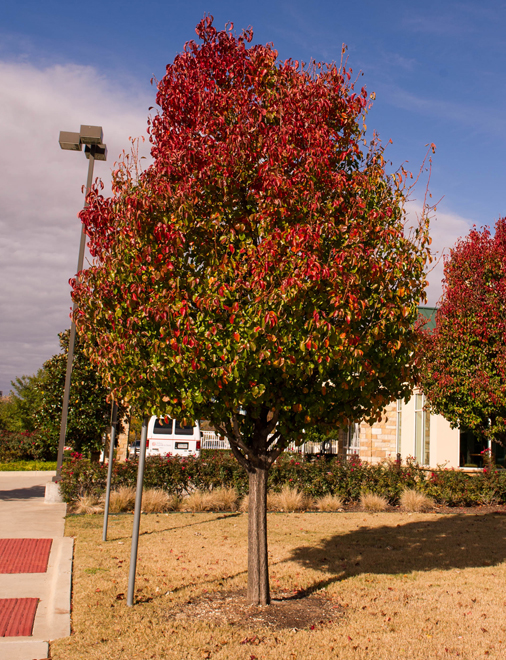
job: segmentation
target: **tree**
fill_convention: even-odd
[[[0,429],[6,430],[12,432],[17,432],[32,431],[36,430],[34,415],[34,411],[40,406],[40,384],[44,377],[44,373],[41,368],[35,375],[29,376],[25,375],[16,378],[11,383],[12,389],[9,397],[6,397],[0,404]]]
[[[473,228],[466,238],[460,240],[451,251],[445,262],[442,300],[436,316],[436,328],[432,332],[424,330],[424,344],[420,359],[420,383],[432,411],[445,417],[454,428],[460,426],[502,444],[506,441],[506,218],[497,220],[494,236],[487,227],[480,230]]]
[[[312,425],[324,430],[358,419],[376,419],[389,400],[409,394],[409,367],[416,339],[413,325],[425,285],[424,267],[428,254],[427,222],[424,217],[413,238],[405,236],[401,175],[386,177],[381,149],[376,140],[366,155],[361,150],[367,99],[365,88],[356,94],[347,67],[313,63],[309,68],[292,61],[279,62],[273,46],[251,46],[251,30],[236,38],[231,27],[218,33],[207,17],[196,27],[201,44],[190,41],[167,69],[158,86],[159,113],[148,122],[154,163],[139,176],[125,164],[113,174],[113,197],[105,199],[96,186],[90,194],[88,208],[80,215],[88,234],[94,263],[73,282],[76,324],[94,364],[116,396],[148,414],[167,415],[185,420],[204,418],[229,439],[234,456],[249,473],[249,515],[248,602],[269,603],[266,522],[266,488],[268,469],[290,441],[302,442],[304,426]]]
[[[70,394],[66,441],[77,452],[88,454],[99,452],[103,446],[103,435],[110,429],[111,403],[108,389],[104,387],[91,362],[82,350],[82,343],[76,338]],[[69,330],[59,334],[62,351],[45,362],[43,366],[43,377],[38,380],[36,387],[40,396],[39,405],[32,411],[34,427],[41,431],[47,443],[56,453],[58,447],[69,338]],[[123,419],[126,409],[121,405],[117,419]]]

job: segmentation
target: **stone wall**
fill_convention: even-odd
[[[397,414],[397,404],[395,400],[387,406],[380,422],[376,422],[372,426],[364,422],[360,423],[360,448],[359,455],[362,460],[373,463],[379,463],[387,459],[396,460],[396,436]]]

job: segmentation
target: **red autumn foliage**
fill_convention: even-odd
[[[488,228],[472,229],[467,237],[460,240],[452,250],[445,262],[442,302],[436,316],[436,329],[432,332],[425,331],[420,377],[423,390],[433,411],[445,416],[454,427],[466,428],[503,444],[506,437],[506,217],[497,221],[493,236]]]
[[[138,178],[124,165],[114,175],[114,197],[105,200],[95,188],[82,215],[95,261],[74,286],[77,330],[95,346],[89,353],[118,400],[126,400],[145,413],[208,419],[230,442],[235,456],[250,474],[250,555],[248,596],[251,602],[268,602],[265,496],[267,470],[290,441],[302,442],[304,427],[334,428],[357,418],[376,419],[388,401],[409,394],[410,366],[417,338],[413,326],[425,286],[424,266],[429,255],[426,217],[412,237],[405,236],[402,181],[386,175],[381,147],[375,139],[367,154],[362,151],[367,96],[365,88],[356,93],[347,68],[315,63],[306,68],[294,61],[279,62],[273,46],[250,46],[251,30],[236,38],[231,27],[218,33],[209,17],[196,28],[202,43],[189,42],[158,84],[158,112],[149,125],[154,164]]]

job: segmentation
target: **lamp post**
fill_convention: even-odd
[[[60,147],[65,150],[82,151],[82,146],[85,145],[85,154],[89,161],[86,191],[86,197],[91,189],[95,160],[107,161],[107,148],[103,141],[103,134],[102,127],[98,126],[81,125],[79,133],[75,132],[60,131],[59,140]],[[62,412],[57,461],[57,472],[53,480],[57,481],[61,475],[67,424],[70,389],[76,332],[75,323],[72,319],[70,332]],[[86,244],[86,232],[83,224],[81,234],[77,268],[77,273],[82,271]],[[85,209],[88,204],[85,200]],[[75,303],[72,310],[75,311]]]

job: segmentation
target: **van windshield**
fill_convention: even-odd
[[[153,431],[154,434],[161,434],[168,435],[172,434],[173,424],[173,420],[169,418],[167,423],[163,418],[157,418],[155,421]]]

